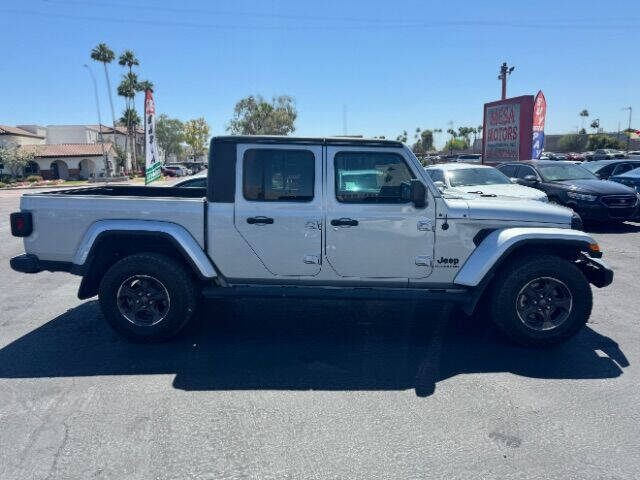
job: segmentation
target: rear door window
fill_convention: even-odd
[[[314,196],[314,183],[315,179],[314,170],[314,156],[312,152],[307,150],[275,149],[250,149],[245,152],[243,160],[243,191],[245,199],[251,201],[280,201],[303,202],[311,201]]]

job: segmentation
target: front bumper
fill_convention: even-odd
[[[605,262],[597,258],[593,258],[584,253],[583,253],[577,262],[578,267],[580,268],[587,278],[589,282],[598,288],[606,287],[612,283],[614,274]]]
[[[567,206],[573,209],[583,220],[600,221],[620,221],[636,219],[639,215],[639,210],[638,206],[630,207],[608,207],[596,202],[592,205],[586,205],[586,202],[585,202],[567,204]]]

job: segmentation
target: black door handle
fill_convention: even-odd
[[[339,219],[334,219],[330,222],[332,226],[357,226],[359,222],[358,221],[358,220],[347,218],[341,218]]]
[[[246,221],[247,221],[248,224],[273,224],[275,219],[271,218],[262,216],[258,216],[256,217],[248,217]]]

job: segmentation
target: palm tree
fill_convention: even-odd
[[[108,73],[107,64],[112,62],[115,58],[114,52],[104,43],[101,43],[92,50],[90,55],[92,59],[103,64],[108,90],[108,95],[112,117],[113,135],[113,141],[115,145],[115,129],[116,125],[110,81]]]
[[[146,107],[145,103],[146,95],[146,91],[149,90],[153,91],[154,85],[151,81],[145,80],[138,83],[138,91],[141,92],[145,93],[145,97],[144,95],[143,100],[142,112],[144,117],[146,117],[146,113],[145,109]],[[146,156],[146,143],[145,141],[143,152],[143,156]],[[146,131],[145,134],[146,136]]]
[[[139,61],[132,50],[125,50],[120,56],[118,61],[119,65],[129,68],[128,75],[124,78],[129,77],[129,85],[126,87],[130,95],[121,95],[125,97],[126,109],[135,108],[134,102],[137,89],[137,76],[134,83],[130,80],[133,78],[133,66],[139,66]],[[133,164],[137,166],[136,149],[132,134],[131,125],[127,123],[127,133],[131,146]],[[125,83],[124,79],[121,86]]]
[[[118,95],[125,98],[125,110],[128,110],[132,108],[133,100],[137,91],[138,83],[137,75],[131,72],[123,76],[122,80],[117,89]],[[128,152],[128,145],[131,140],[131,126],[128,122],[124,124],[127,126],[127,134],[125,138],[125,152]],[[137,166],[135,151],[135,147],[133,143],[131,143],[133,165]]]
[[[118,61],[119,65],[128,67],[130,73],[132,73],[132,66],[139,66],[139,61],[136,57],[134,52],[130,50],[125,50],[120,56]]]
[[[579,114],[579,115],[581,118],[581,125],[583,129],[584,127],[584,123],[587,116],[588,118],[589,114],[589,113],[587,109],[583,109]]]

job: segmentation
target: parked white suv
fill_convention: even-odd
[[[610,284],[614,274],[600,259],[600,248],[591,236],[574,228],[579,220],[566,208],[536,202],[477,198],[469,200],[439,192],[410,149],[396,141],[337,138],[309,138],[230,136],[211,140],[207,188],[103,186],[22,195],[20,212],[11,215],[12,234],[24,238],[25,254],[10,259],[12,268],[18,272],[65,271],[83,276],[78,295],[81,300],[98,295],[105,318],[116,331],[137,341],[160,341],[176,335],[191,318],[203,298],[251,297],[415,300],[454,303],[470,315],[483,298],[493,321],[516,341],[530,345],[547,345],[565,340],[580,330],[589,317],[592,305],[590,283],[600,288]],[[424,311],[424,321],[430,321],[428,307]]]
[[[475,165],[460,163],[449,163],[430,166],[425,168],[428,174],[438,187],[446,189],[453,189],[464,192],[477,194],[489,198],[532,200],[548,202],[547,195],[539,190],[514,183],[505,175],[497,169],[489,166]]]

